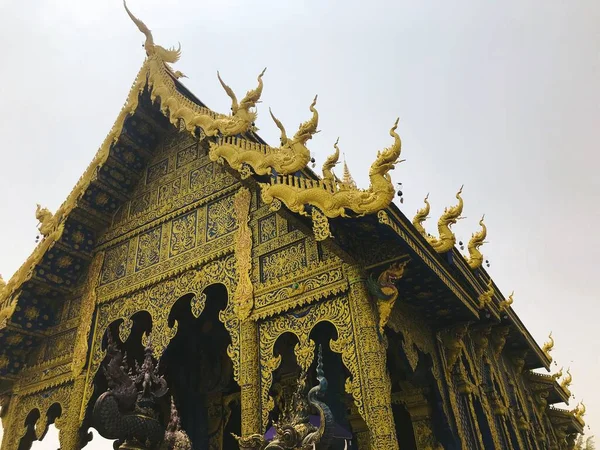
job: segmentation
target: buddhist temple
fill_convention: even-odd
[[[268,72],[248,73],[248,92],[240,97],[226,83],[226,73],[218,78],[232,105],[229,113],[213,111],[186,88],[176,67],[181,48],[165,48],[155,43],[149,28],[125,6],[126,12],[144,37],[145,60],[112,129],[67,199],[55,212],[37,205],[40,240],[32,254],[9,280],[0,284],[0,415],[4,432],[1,450],[28,450],[34,441],[42,440],[52,423],[59,430],[60,450],[79,450],[89,443],[91,428],[121,449],[320,449],[392,450],[397,449],[573,449],[583,431],[585,406],[555,407],[570,402],[571,372],[566,370],[546,375],[552,361],[553,337],[541,348],[511,307],[518,294],[505,295],[485,269],[485,242],[488,231],[483,216],[462,254],[452,227],[467,208],[462,187],[434,226],[427,221],[433,192],[419,211],[402,211],[393,201],[397,194],[389,173],[402,169],[401,123],[394,117],[375,132],[390,139],[387,148],[373,148],[368,188],[358,187],[345,163],[334,174],[341,155],[337,141],[318,174],[311,167],[310,141],[319,126],[318,97],[306,99],[306,121],[293,129],[273,112],[258,117],[255,108],[268,81]],[[273,120],[280,131],[281,142],[268,144],[256,133],[258,122]]]

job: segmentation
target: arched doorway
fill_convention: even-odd
[[[233,378],[233,365],[226,351],[232,339],[219,318],[219,314],[227,307],[227,289],[219,283],[208,287],[203,293],[206,297],[204,308],[198,319],[192,314],[190,304],[193,294],[187,295],[177,300],[170,312],[169,326],[178,321],[178,331],[165,350],[159,362],[160,371],[164,374],[176,405],[180,413],[182,426],[189,436],[195,450],[237,448],[237,444],[230,433],[241,434],[241,413],[239,401],[239,387]]]

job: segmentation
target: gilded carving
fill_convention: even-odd
[[[284,175],[296,172],[304,168],[310,160],[310,152],[306,147],[306,142],[317,132],[318,120],[318,113],[315,107],[317,96],[309,108],[313,114],[312,118],[302,124],[293,138],[289,139],[281,122],[271,115],[281,132],[281,147],[273,148],[266,145],[255,143],[239,137],[230,137],[220,138],[216,143],[210,142],[209,158],[213,161],[217,161],[221,163],[227,162],[229,166],[239,172],[245,179],[251,174],[249,167],[258,175],[269,175],[273,170],[279,174]]]
[[[276,238],[277,234],[276,214],[271,214],[259,220],[258,224],[259,230],[259,242],[264,243]]]
[[[124,277],[126,275],[127,267],[127,261],[129,249],[129,241],[118,245],[106,251],[106,254],[100,282],[102,284],[107,284]]]
[[[371,277],[368,284],[370,293],[376,297],[376,302],[379,319],[379,331],[382,336],[384,333],[384,328],[389,320],[392,311],[399,294],[398,288],[395,286],[396,282],[402,278],[409,260],[403,262],[393,263],[380,274],[376,282]]]
[[[464,339],[468,331],[468,324],[460,324],[451,328],[438,333],[438,337],[444,345],[446,352],[446,372],[450,374],[464,349],[465,348]]]
[[[488,306],[492,301],[495,292],[491,278],[488,282],[486,291],[482,293],[478,296],[479,308],[482,309]]]
[[[552,332],[551,331],[548,337],[549,340],[543,344],[542,350],[546,357],[551,361],[553,360],[552,356],[550,355],[550,351],[553,349],[554,345],[554,340],[552,336]]]
[[[238,234],[237,232],[235,252],[237,267],[237,272],[239,277],[234,296],[234,310],[240,320],[247,319],[254,306],[253,284],[250,276],[251,272],[252,254],[252,233],[249,227],[248,223],[250,219],[249,215],[251,195],[247,188],[241,188],[235,196],[234,201],[235,216],[237,220]]]
[[[207,242],[229,233],[236,229],[237,225],[234,204],[234,196],[227,196],[208,205],[207,210],[207,221],[206,238]]]
[[[319,241],[329,236],[329,227],[324,225],[328,218],[360,216],[377,212],[387,207],[393,199],[395,192],[389,173],[398,162],[401,150],[401,140],[396,131],[398,120],[389,132],[394,139],[393,145],[379,152],[377,158],[370,168],[369,175],[371,186],[365,190],[348,187],[342,183],[332,184],[322,180],[314,180],[294,175],[272,177],[270,184],[260,183],[262,200],[269,205],[277,199],[293,212],[308,216],[307,206],[312,207],[311,213],[316,210],[315,235]]]
[[[162,231],[161,227],[158,227],[140,235],[138,242],[136,261],[136,271],[145,269],[159,262],[160,256],[161,230]]]
[[[180,49],[173,49],[167,50],[154,43],[152,35],[149,29],[127,9],[127,13],[138,28],[146,37],[144,46],[148,56],[142,70],[147,79],[147,84],[151,91],[152,100],[159,98],[161,111],[168,117],[173,125],[177,126],[181,119],[185,125],[185,129],[193,135],[199,126],[206,136],[214,136],[219,133],[226,136],[236,135],[252,129],[256,116],[256,112],[251,110],[259,100],[263,87],[262,78],[264,71],[258,76],[258,87],[248,92],[244,98],[238,103],[234,93],[218,76],[220,82],[232,101],[232,116],[219,115],[194,103],[177,91],[173,79],[178,77],[168,64],[178,62],[180,55]]]
[[[169,256],[171,257],[176,256],[195,247],[196,243],[196,229],[197,211],[193,211],[172,221],[171,237],[170,242],[170,251]]]
[[[420,233],[421,233],[434,249],[437,253],[444,253],[450,251],[454,246],[456,242],[456,238],[450,227],[456,223],[461,217],[463,206],[463,201],[461,196],[462,190],[462,186],[456,195],[458,202],[457,206],[450,207],[445,209],[438,222],[438,227],[439,237],[428,235],[422,225],[429,212],[429,202],[425,198],[426,207],[418,212],[412,222]]]
[[[483,262],[483,256],[479,250],[480,247],[485,243],[485,239],[487,235],[487,229],[483,221],[485,216],[483,216],[479,222],[479,224],[482,228],[480,232],[473,233],[471,238],[468,244],[469,256],[467,263],[471,269],[476,269],[482,266]]]
[[[261,257],[260,258],[261,281],[264,282],[277,279],[287,274],[299,271],[307,266],[307,258],[305,245],[305,241],[303,240]]]

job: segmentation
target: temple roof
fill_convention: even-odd
[[[26,363],[27,352],[46,336],[46,330],[60,321],[74,319],[59,305],[66,298],[75,298],[83,292],[82,282],[96,247],[122,204],[130,198],[134,188],[152,157],[162,136],[176,127],[189,132],[191,139],[201,139],[204,128],[189,125],[201,116],[215,120],[228,117],[211,110],[184,86],[169,64],[179,59],[178,50],[166,50],[147,40],[146,49],[148,56],[137,76],[116,121],[88,167],[64,202],[54,214],[41,210],[39,216],[43,239],[0,292],[0,348],[4,348],[8,361],[0,361],[0,377],[13,377]],[[389,243],[390,261],[406,254],[412,256],[414,277],[401,280],[406,299],[438,327],[478,320],[508,327],[507,349],[517,352],[526,352],[526,368],[549,367],[550,360],[537,344],[511,308],[503,309],[499,306],[504,299],[495,284],[491,302],[480,308],[478,300],[492,281],[482,266],[473,270],[455,247],[445,253],[439,254],[396,205],[390,201],[378,214],[357,215],[351,218],[339,217],[330,218],[336,244],[358,258],[362,257],[356,249],[356,242]],[[323,181],[306,165],[293,176],[316,182]],[[261,73],[258,88],[248,92],[247,97],[238,104],[258,100],[262,88]],[[235,134],[249,141],[265,144],[250,128],[247,132]],[[364,259],[362,263],[367,270],[378,270],[381,262]],[[238,103],[228,86],[222,84],[236,107]],[[422,298],[423,279],[431,298]],[[389,133],[394,137],[396,124]]]

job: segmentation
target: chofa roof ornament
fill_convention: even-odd
[[[429,203],[426,196],[425,201],[426,206],[417,212],[417,214],[413,220],[413,224],[418,230],[432,246],[437,253],[445,253],[451,250],[456,245],[456,238],[450,227],[455,224],[458,220],[462,219],[461,215],[463,210],[463,200],[461,196],[463,187],[462,186],[456,195],[459,203],[455,206],[446,208],[438,221],[438,227],[439,237],[432,236],[426,233],[421,223],[426,219],[429,212]]]
[[[215,136],[219,134],[226,136],[237,135],[253,129],[257,114],[253,109],[259,101],[263,87],[262,77],[266,69],[258,76],[258,87],[247,92],[246,96],[238,103],[237,99],[231,88],[225,84],[217,72],[219,81],[232,101],[232,115],[217,114],[204,107],[195,104],[178,92],[173,80],[184,76],[181,72],[173,70],[170,66],[178,61],[181,55],[181,47],[166,49],[154,43],[153,37],[149,28],[129,10],[125,1],[124,5],[128,15],[137,27],[146,37],[144,45],[147,55],[147,59],[137,80],[139,93],[148,85],[153,102],[159,97],[161,111],[168,117],[172,124],[177,126],[182,119],[187,130],[192,133],[196,133],[198,127],[202,129],[205,136]]]

